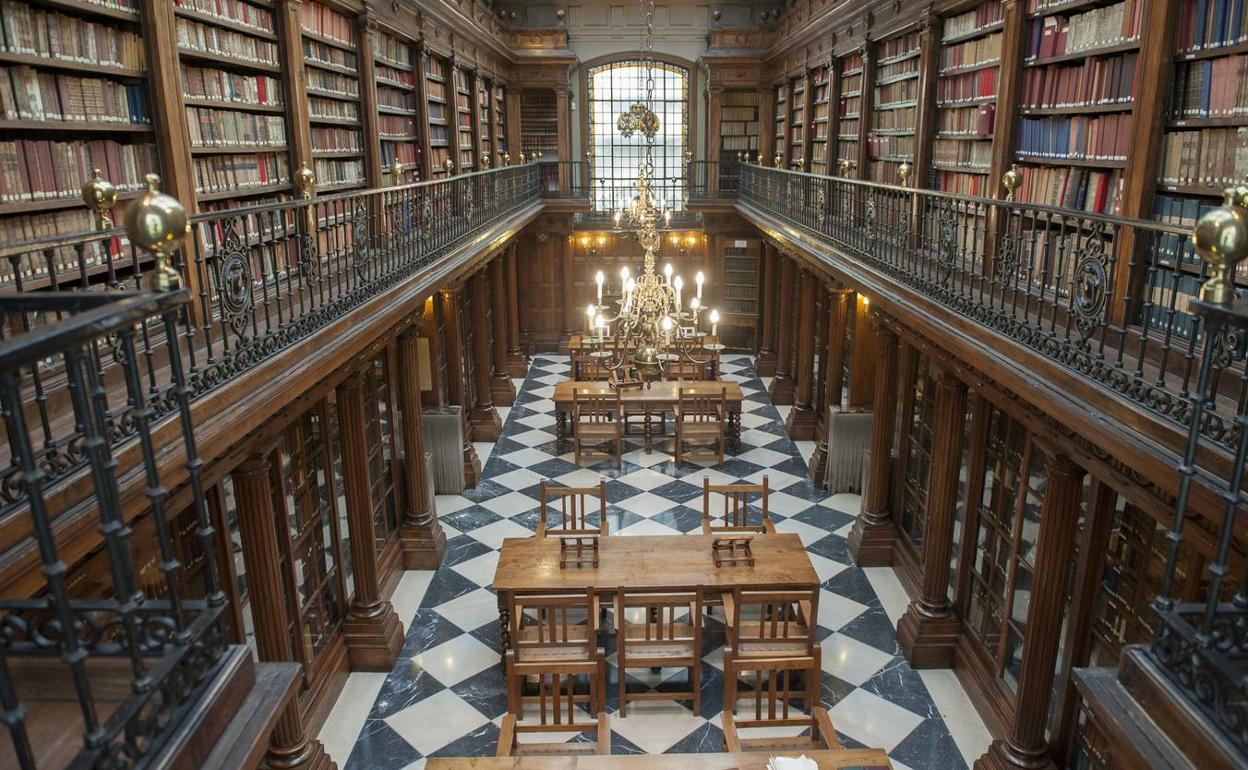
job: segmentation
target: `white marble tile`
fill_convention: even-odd
[[[525,489],[537,485],[543,480],[543,476],[526,468],[520,468],[509,472],[489,477],[489,480],[515,490]]]
[[[849,598],[833,593],[827,590],[821,590],[817,618],[817,625],[834,631],[838,630],[867,610],[867,606]]]
[[[684,533],[678,532],[672,528],[658,522],[649,519],[645,519],[622,529],[616,534],[624,536],[635,535],[679,535]]]
[[[495,550],[500,549],[504,539],[512,537],[531,537],[534,533],[525,527],[507,519],[503,519],[471,531],[468,536]]]
[[[328,754],[340,767],[344,766],[353,748],[357,738],[387,677],[387,673],[357,672],[350,674],[318,736]]]
[[[412,659],[413,664],[431,675],[439,682],[449,687],[477,674],[499,662],[499,652],[483,644],[470,634],[463,634],[442,644],[422,652]],[[497,605],[495,605],[495,620],[497,617]]]
[[[988,750],[992,737],[954,672],[950,670],[929,669],[918,672],[924,682],[956,745],[969,767]]]
[[[484,588],[480,588],[432,608],[462,630],[471,631],[492,622],[497,622],[499,615],[497,596]]]
[[[892,567],[875,567],[862,569],[865,575],[880,600],[887,615],[895,627],[910,603],[909,597]]]
[[[769,509],[785,516],[794,516],[811,508],[815,504],[808,500],[791,495],[784,492],[771,492],[768,497]],[[826,535],[826,530],[822,533]]]
[[[802,522],[791,519],[786,519],[776,523],[776,532],[793,533],[798,535],[804,546],[808,547],[828,535],[827,530]]]
[[[556,419],[551,413],[537,413],[517,418],[517,422],[532,428],[542,428],[555,425]]]
[[[555,481],[562,485],[570,487],[587,487],[596,486],[600,480],[606,479],[610,481],[603,473],[598,470],[589,468],[581,468],[574,471],[556,477]]]
[[[862,500],[862,495],[857,493],[836,493],[824,498],[821,504],[834,509],[848,514],[852,516],[857,516],[861,508]]]
[[[770,467],[785,462],[790,456],[765,448],[756,448],[739,454],[737,458],[765,467]]]
[[[536,502],[533,498],[515,491],[495,497],[491,497],[481,502],[483,507],[501,516],[508,517],[531,510],[535,507]]]
[[[392,605],[406,633],[407,628],[414,617],[435,574],[435,570],[405,570],[390,599]]]
[[[640,466],[650,467],[674,460],[673,454],[663,451],[664,441],[656,440],[652,451],[647,452],[643,449],[635,449],[624,454],[623,459]]]
[[[673,501],[648,492],[644,492],[616,503],[616,507],[629,511],[648,518],[656,514],[669,510],[678,504]]]
[[[630,703],[625,716],[614,715],[611,720],[611,729],[648,753],[662,753],[705,723],[704,719],[694,714],[686,707],[675,701],[635,701]]]
[[[500,555],[498,551],[492,550],[477,557],[458,563],[450,568],[480,586],[490,586],[492,582]]]
[[[439,494],[435,496],[435,507],[438,515],[443,516],[471,507],[474,503],[461,495],[455,494]]]
[[[862,689],[856,689],[828,710],[837,731],[867,746],[882,748],[889,752],[909,735],[923,720],[920,716]]]
[[[841,633],[834,633],[821,642],[822,654],[822,670],[854,686],[859,686],[871,679],[873,675],[894,659],[893,655],[884,652]]]
[[[505,424],[509,418],[511,410],[511,407],[507,406],[496,406],[495,409],[499,416],[501,424]]]
[[[422,755],[429,755],[490,721],[485,716],[450,690],[443,690],[387,718],[385,722]]]
[[[808,465],[817,446],[817,443],[813,441],[800,440],[794,442],[804,462]]]
[[[494,442],[473,442],[474,448],[483,467],[487,464],[495,446]]]
[[[849,567],[836,561],[814,553],[808,553],[809,557],[821,583],[825,582]]]

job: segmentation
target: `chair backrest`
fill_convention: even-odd
[[[566,663],[584,663],[594,661],[597,653],[598,618],[597,605],[592,590],[572,593],[517,594],[510,610],[511,642],[515,662],[520,665],[536,659],[549,660],[542,657],[543,652],[558,651],[560,660]]]
[[[679,387],[678,392],[678,402],[680,419],[687,422],[722,422],[726,413],[726,388],[722,387],[715,391],[706,388],[690,389]]]
[[[694,645],[695,657],[700,657],[700,649],[703,607],[703,595],[700,587],[689,590],[665,591],[651,591],[633,590],[620,587],[616,592],[615,604],[617,633],[617,645],[623,645],[626,651],[635,646],[642,645],[649,649],[657,647]],[[625,628],[626,619],[633,633],[620,633],[619,629]],[[635,615],[637,619],[627,620],[629,615]]]
[[[587,673],[583,667],[556,660],[535,671],[522,671],[525,680],[536,685],[536,694],[519,698],[520,690],[514,690],[500,727],[496,756],[591,754],[610,754],[610,743],[608,722],[599,705],[603,702],[602,683],[598,676],[588,675],[588,693],[577,693],[576,680]],[[555,742],[520,741],[520,733],[558,734]],[[506,657],[509,680],[516,676],[514,651],[508,651]],[[588,741],[566,741],[562,733],[592,734]],[[588,704],[588,715],[581,705]]]
[[[739,587],[734,589],[732,598],[734,609],[732,636],[740,650],[751,646],[764,647],[781,643],[800,643],[805,655],[813,655],[816,641],[815,636],[818,589],[804,590],[743,590]]]
[[[768,476],[764,475],[760,484],[737,484],[715,485],[710,483],[709,477],[704,477],[703,492],[703,531],[722,532],[764,532],[773,530],[768,511]],[[749,503],[752,495],[758,495],[761,517],[757,523],[750,522]],[[722,511],[712,512],[712,495],[720,496],[715,502],[722,500]]]
[[[550,487],[544,478],[539,485],[542,534],[568,534],[607,535],[606,509],[607,509],[606,480],[602,478],[596,487]],[[592,522],[590,516],[594,508],[598,510],[597,525]],[[559,516],[554,518],[550,509],[555,506],[558,501]]]
[[[573,388],[574,418],[576,423],[605,423],[614,421],[620,413],[620,397],[618,392],[584,391]]]
[[[812,716],[800,712],[800,705],[794,706],[793,701],[803,702],[808,692],[805,676],[810,674],[810,662],[801,658],[775,658],[734,662],[734,668],[738,678],[753,689],[735,689],[735,703],[724,703],[726,714],[736,708],[736,716],[732,718],[735,726],[743,728],[792,726],[806,726],[813,722]]]

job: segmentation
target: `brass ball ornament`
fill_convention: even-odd
[[[902,162],[898,167],[897,171],[901,186],[908,187],[908,180],[912,172],[912,168],[909,162]]]
[[[1239,187],[1225,190],[1223,204],[1209,211],[1198,220],[1192,235],[1193,245],[1200,256],[1210,267],[1211,278],[1202,285],[1200,292],[1200,300],[1217,305],[1230,305],[1234,297],[1233,275],[1237,264],[1248,256],[1248,209],[1244,208],[1248,200],[1248,188]]]
[[[181,275],[170,265],[170,259],[177,251],[190,231],[190,222],[185,207],[175,198],[159,191],[160,177],[149,173],[146,177],[147,191],[129,206],[125,214],[125,228],[132,243],[140,248],[153,253],[156,259],[155,287],[161,291],[167,291],[179,285]]]
[[[1023,176],[1021,172],[1015,164],[1011,164],[1010,168],[1006,171],[1002,178],[1002,183],[1007,191],[1006,201],[1013,202],[1016,190],[1023,184]]]
[[[443,162],[443,168],[448,175],[454,175],[455,171],[455,163],[454,159],[448,156]]]
[[[305,163],[295,172],[294,179],[296,187],[299,191],[302,198],[308,199],[312,198],[315,192],[316,180],[315,174],[311,168]]]
[[[82,199],[94,215],[97,229],[103,230],[110,229],[113,225],[110,213],[117,200],[117,191],[114,185],[102,176],[102,171],[96,167],[93,171],[93,178],[81,189]]]

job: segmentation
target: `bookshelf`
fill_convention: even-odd
[[[421,142],[416,75],[416,56],[412,45],[404,39],[379,29],[373,33],[373,49],[380,162],[383,171],[388,173],[396,159],[405,168],[419,167]]]
[[[774,138],[774,155],[783,158],[788,158],[787,141],[788,136],[787,125],[789,106],[789,85],[786,83],[775,86],[774,97],[773,130]],[[766,159],[769,163],[774,162],[774,158]]]
[[[556,96],[553,90],[544,90],[527,89],[521,92],[521,148],[526,154],[535,153],[539,155],[558,152],[558,117]]]
[[[868,179],[879,182],[898,184],[897,167],[903,162],[914,163],[919,109],[920,48],[918,32],[911,32],[882,41],[876,48],[877,59],[873,85],[873,108],[867,141]]]
[[[807,148],[806,136],[807,126],[807,78],[803,76],[792,80],[789,89],[789,110],[787,156],[787,168],[796,169],[800,165],[804,167],[806,162],[805,155]]]
[[[450,155],[452,115],[448,95],[449,67],[446,61],[432,54],[425,54],[424,59],[424,68],[425,90],[428,113],[429,148],[432,179],[443,178],[446,174],[443,164]]]
[[[720,125],[721,151],[719,162],[729,164],[738,162],[741,152],[749,152],[752,158],[759,150],[759,95],[757,90],[725,90],[721,95],[721,121]]]
[[[474,128],[475,100],[473,85],[474,76],[462,67],[452,66],[454,84],[456,132],[455,130],[456,168],[457,172],[471,172],[476,170],[476,132]]]
[[[990,0],[976,7],[945,19],[941,40],[936,87],[936,115],[935,132],[932,142],[932,185],[934,189],[968,195],[983,196],[994,190],[991,178],[998,77],[1002,54],[1004,7],[1001,0]]]
[[[356,41],[354,20],[323,3],[308,1],[299,8],[305,68],[305,86],[309,102],[313,167],[316,176],[318,193],[326,193],[362,187],[366,183],[362,112],[358,71],[360,65]]]
[[[714,274],[711,278],[719,288],[717,298],[720,315],[719,336],[722,343],[735,348],[750,348],[756,343],[754,338],[759,316],[759,274],[763,248],[761,240],[750,233],[718,235],[714,237]]]
[[[809,80],[811,89],[809,127],[807,135],[809,146],[810,169],[812,173],[821,174],[829,173],[828,148],[830,125],[830,98],[832,71],[828,66],[820,66],[812,70]]]
[[[858,157],[861,134],[861,118],[863,102],[864,63],[862,53],[856,52],[842,57],[839,62],[838,97],[836,112],[835,145],[835,167],[833,171],[839,174],[839,166],[842,161],[848,161],[855,170],[858,165]]]
[[[493,87],[494,134],[494,156],[491,164],[496,167],[502,165],[502,155],[508,151],[507,147],[506,90],[504,85],[494,82]]]
[[[492,96],[493,90],[489,82],[483,77],[478,79],[476,110],[477,118],[478,157],[483,159],[488,157],[493,166],[494,154],[493,149],[496,135],[494,128],[494,112],[492,104]]]

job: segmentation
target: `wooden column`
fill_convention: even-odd
[[[777,317],[776,301],[778,294],[778,256],[774,247],[764,242],[763,247],[762,278],[760,285],[762,315],[761,338],[756,360],[756,372],[761,377],[774,377],[776,370],[777,353],[776,349]]]
[[[1049,753],[1045,732],[1062,624],[1061,620],[1080,509],[1084,471],[1067,456],[1058,455],[1051,458],[1046,467],[1047,485],[1041,511],[1039,536],[1037,541],[1023,654],[1012,722],[1006,738],[994,740],[986,753],[975,762],[974,770],[1055,770],[1056,766]]]
[[[373,46],[373,32],[376,28],[376,19],[366,5],[365,11],[357,16],[357,57],[359,78],[360,106],[364,155],[365,176],[368,188],[377,188],[385,185],[380,155],[379,124],[377,106],[375,64]]]
[[[824,384],[825,390],[824,403],[839,412],[842,402],[846,320],[851,293],[835,289],[830,292],[825,351],[823,355],[826,360]],[[822,432],[817,432],[816,439],[818,443],[809,463],[810,476],[816,483],[823,478],[826,467],[828,448],[828,435],[827,414],[820,415],[819,425],[823,428]]]
[[[943,20],[928,8],[923,15],[920,31],[920,75],[918,87],[919,103],[915,137],[915,158],[909,188],[929,188],[932,142],[936,132],[936,86],[938,78]],[[917,215],[912,221],[919,222]]]
[[[400,409],[402,413],[402,432],[405,476],[403,485],[406,507],[400,529],[400,541],[405,569],[436,569],[441,563],[446,551],[446,537],[433,507],[429,502],[429,486],[432,482],[426,475],[422,428],[422,408],[420,398],[420,366],[418,352],[420,324],[399,336],[397,348],[400,371],[398,379]]]
[[[793,295],[794,266],[791,260],[783,254],[777,254],[780,275],[777,305],[778,343],[776,371],[771,384],[769,396],[773,404],[778,405],[792,404],[794,399],[793,362],[792,350],[794,330],[790,302]]]
[[[892,562],[892,553],[896,532],[889,510],[893,443],[895,430],[897,399],[898,337],[882,324],[875,334],[878,348],[875,358],[877,367],[868,477],[861,511],[853,526],[848,541],[850,551],[859,566],[889,566]]]
[[[466,403],[466,377],[463,356],[463,339],[458,306],[462,299],[462,286],[453,286],[441,290],[442,313],[444,328],[444,337],[442,341],[442,353],[445,357],[447,373],[447,385],[446,404],[460,406],[463,419],[464,444],[465,482],[468,487],[475,487],[481,472],[481,463],[472,443],[471,404]]]
[[[966,385],[950,372],[944,372],[936,382],[927,510],[927,525],[923,542],[922,573],[919,598],[911,603],[898,624],[898,643],[913,668],[952,668],[960,622],[950,606],[948,587],[964,435],[966,430]]]
[[[423,37],[415,43],[415,56],[417,95],[417,119],[421,128],[421,143],[419,153],[419,172],[421,180],[429,180],[433,178],[431,141],[430,132],[428,128],[431,124],[428,97],[428,84],[425,76],[429,55],[426,42]]]
[[[289,631],[289,621],[273,507],[269,458],[263,454],[251,454],[231,473],[238,509],[238,522],[255,627],[257,655],[264,662],[296,661]],[[297,699],[292,699],[275,726],[270,739],[268,754],[279,767],[325,769],[335,767],[320,742],[307,737]]]
[[[506,112],[506,146],[503,152],[515,156],[510,151],[514,149],[518,151],[522,148],[522,135],[521,90],[508,89],[505,94]],[[495,166],[502,166],[503,162],[501,157],[495,157]]]
[[[506,260],[504,254],[498,254],[489,265],[492,300],[492,334],[490,340],[490,345],[493,356],[493,369],[490,389],[492,402],[502,406],[510,406],[515,402],[516,392],[510,376],[508,364],[508,290],[505,277],[506,271]]]
[[[560,278],[562,284],[563,326],[559,349],[560,354],[568,355],[568,342],[575,330],[582,328],[585,316],[582,311],[578,320],[577,301],[575,292],[573,246],[569,238],[559,238],[561,253],[561,264],[562,274]]]
[[[557,124],[557,143],[558,153],[557,160],[565,163],[573,160],[571,129],[573,119],[570,108],[570,88],[565,82],[555,85]],[[569,166],[561,164],[559,168],[559,190],[565,195],[570,193],[570,178],[568,174]]]
[[[472,410],[473,441],[496,442],[501,432],[501,419],[494,407],[492,396],[492,365],[490,351],[490,338],[492,334],[492,327],[488,313],[489,294],[487,290],[487,272],[483,269],[470,279],[473,334],[473,368],[475,399]]]
[[[867,141],[873,120],[875,71],[876,67],[874,46],[869,42],[864,42],[862,50],[862,63],[863,71],[860,103],[859,140],[855,146],[854,168],[851,177],[860,180],[869,178],[868,163],[869,154]]]
[[[520,311],[517,276],[518,268],[518,245],[514,244],[506,251],[506,285],[508,326],[507,331],[507,368],[509,376],[513,378],[522,378],[526,376],[528,367],[528,360],[521,347],[520,325],[519,321]]]
[[[775,151],[774,142],[774,131],[775,127],[774,116],[775,109],[774,90],[768,85],[763,85],[758,88],[759,98],[759,123],[760,127],[759,148],[755,158],[764,165],[770,166]]]
[[[853,408],[870,407],[874,402],[876,392],[875,387],[877,366],[876,352],[879,348],[876,338],[876,331],[870,319],[869,300],[861,294],[857,294],[851,299],[852,323],[852,345],[849,370],[848,398],[848,407]]]
[[[284,82],[288,120],[286,128],[290,147],[291,171],[292,175],[303,163],[313,168],[309,103],[306,93],[306,81],[300,17],[301,0],[278,0],[275,6],[276,28],[278,36],[290,44],[278,46],[282,81]]]
[[[813,440],[816,416],[813,404],[813,381],[816,297],[815,292],[818,284],[814,276],[801,269],[798,275],[800,285],[798,295],[798,318],[795,332],[796,342],[796,354],[793,366],[794,395],[793,402],[794,407],[785,422],[792,440]]]
[[[391,604],[382,597],[381,592],[369,466],[362,378],[358,370],[337,387],[337,405],[343,456],[344,488],[348,514],[355,594],[344,625],[344,634],[352,670],[390,671],[402,646],[403,636],[401,624]]]
[[[722,110],[721,105],[723,86],[717,84],[707,86],[707,139],[705,160],[710,162],[706,164],[707,172],[707,196],[718,197],[719,187],[719,165],[722,141],[720,127]]]

